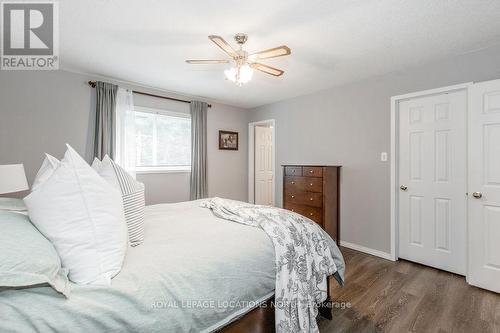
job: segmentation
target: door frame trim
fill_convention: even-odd
[[[399,231],[398,226],[399,223],[398,218],[399,205],[398,200],[398,185],[399,156],[398,152],[399,144],[398,140],[399,134],[399,103],[402,101],[413,98],[435,95],[444,93],[464,90],[468,93],[468,89],[474,82],[469,82],[465,83],[443,87],[400,95],[391,97],[391,109],[390,122],[391,134],[390,139],[391,143],[390,152],[391,156],[390,169],[390,204],[391,208],[390,213],[390,240],[391,244],[390,249],[390,258],[394,261],[398,260],[398,239],[397,235]],[[468,114],[468,104],[467,102],[466,117]],[[466,227],[467,229],[468,221],[466,216]],[[466,129],[466,138],[469,132]]]
[[[254,204],[255,202],[255,133],[254,128],[259,125],[268,124],[272,126],[272,137],[273,151],[272,158],[273,172],[272,193],[272,197],[273,205],[276,206],[276,154],[277,150],[276,135],[276,123],[275,119],[268,119],[249,123],[248,132],[248,202]]]

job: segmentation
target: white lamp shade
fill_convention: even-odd
[[[23,164],[13,164],[9,165],[0,165],[0,194],[16,192],[23,191],[29,189],[24,169]]]

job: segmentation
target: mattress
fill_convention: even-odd
[[[122,271],[113,279],[110,287],[73,285],[70,297],[66,298],[49,287],[43,286],[18,290],[4,290],[0,292],[0,332],[209,332],[224,326],[272,296],[275,285],[275,268],[274,249],[268,236],[260,229],[228,221],[215,217],[210,210],[199,207],[199,201],[148,206],[146,212],[144,243],[134,248],[129,247]]]

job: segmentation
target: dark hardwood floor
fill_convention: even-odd
[[[500,295],[467,285],[464,277],[403,260],[393,262],[342,247],[346,265],[346,287],[340,288],[336,283],[332,283],[335,306],[333,310],[333,321],[320,319],[319,326],[321,332],[335,333],[340,332],[436,332],[440,333],[463,332],[469,333],[484,332],[500,332]]]

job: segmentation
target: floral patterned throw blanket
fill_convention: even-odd
[[[327,296],[327,277],[333,274],[339,284],[343,285],[345,264],[341,253],[334,241],[319,225],[307,218],[287,210],[268,206],[259,206],[237,201],[219,198],[212,198],[201,201],[201,207],[210,208],[217,217],[263,229],[273,242],[276,258],[276,280],[275,295],[276,329],[277,333],[286,332],[319,332],[316,320],[318,312],[317,305],[326,300]]]

